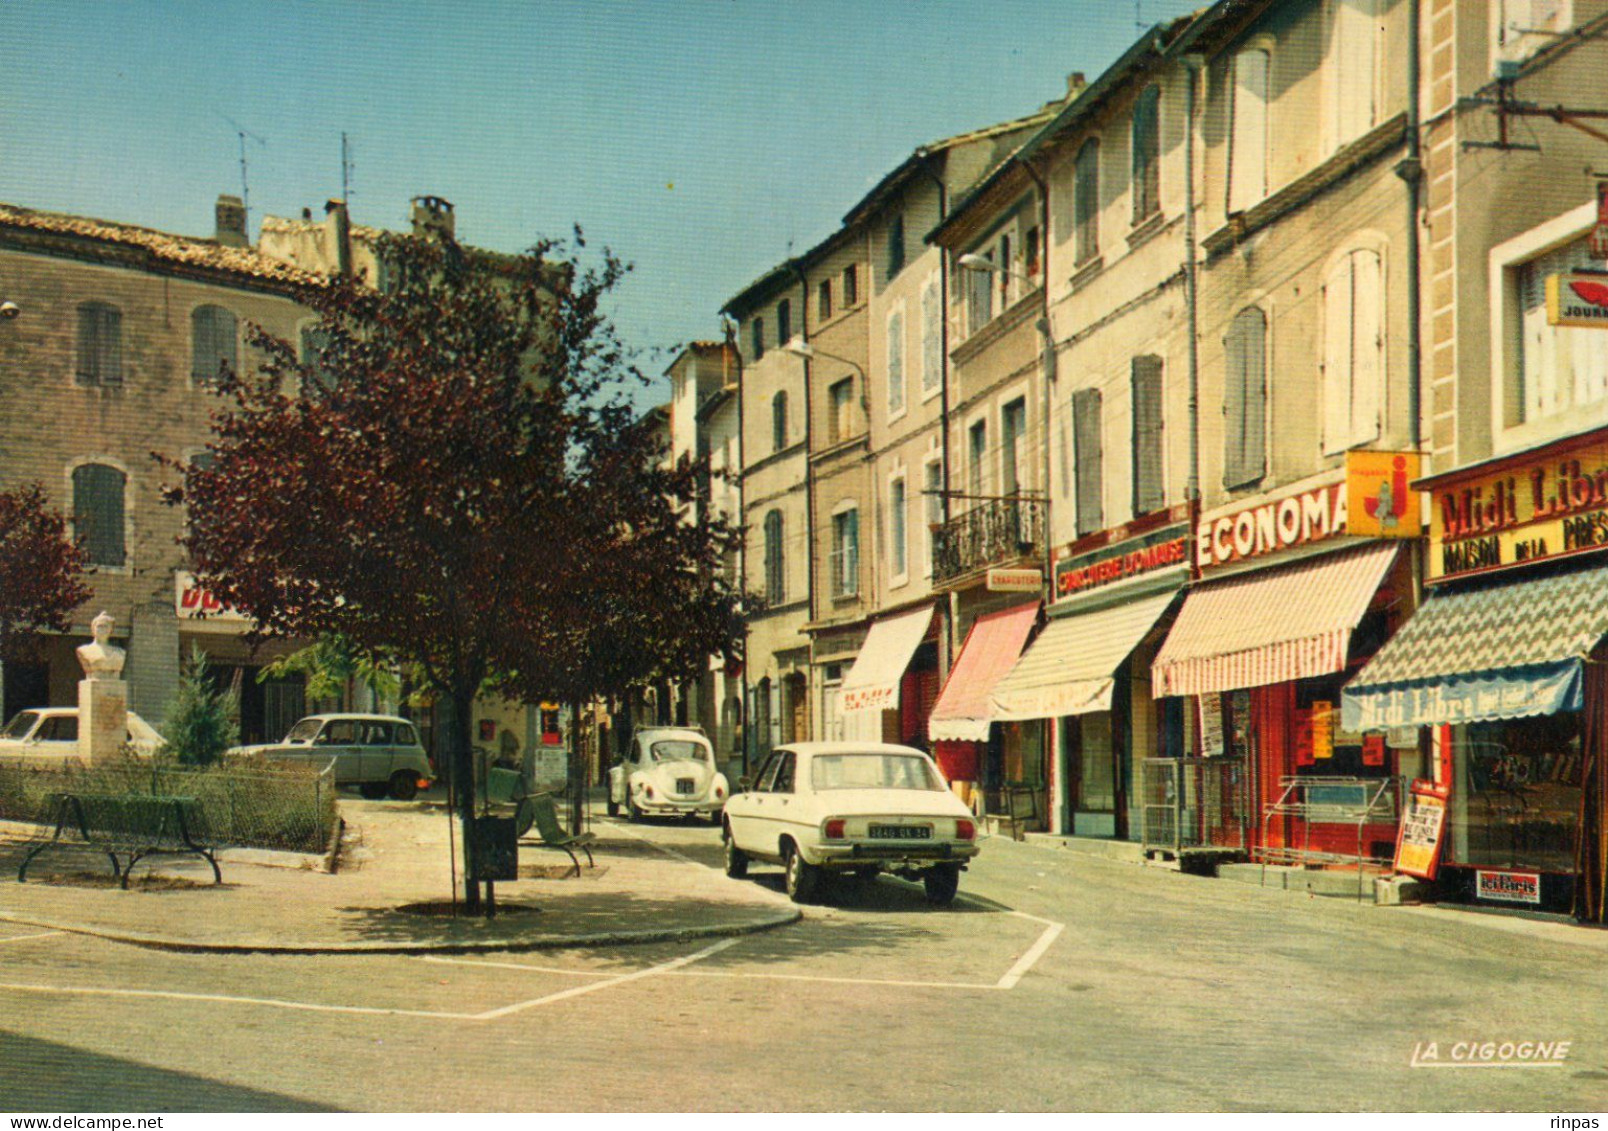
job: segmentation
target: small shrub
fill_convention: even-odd
[[[195,647],[182,673],[178,689],[167,710],[166,735],[170,752],[180,764],[202,766],[216,762],[224,752],[239,742],[238,703],[234,694],[215,685],[204,653]]]

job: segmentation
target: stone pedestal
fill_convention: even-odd
[[[127,708],[128,686],[124,680],[100,679],[83,679],[78,686],[78,756],[85,766],[107,763],[116,757],[127,738]]]

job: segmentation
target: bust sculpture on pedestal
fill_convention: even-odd
[[[127,739],[127,684],[121,679],[127,653],[109,642],[115,620],[103,610],[91,623],[93,642],[75,650],[85,676],[79,683],[78,742],[79,757],[86,766],[116,757]]]
[[[115,622],[110,615],[103,611],[91,622],[93,643],[78,647],[76,653],[87,680],[119,680],[127,657],[124,650],[109,643],[111,632]]]

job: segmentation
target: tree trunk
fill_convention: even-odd
[[[476,794],[472,719],[473,693],[454,692],[451,698],[452,717],[449,729],[451,779],[455,793],[460,823],[464,873],[464,896],[466,911],[477,913],[482,902],[475,846],[475,802]]]
[[[586,772],[581,745],[581,703],[577,700],[571,700],[570,738],[570,761],[568,778],[571,785],[571,833],[578,836],[582,830],[585,798],[590,782],[590,777]]]

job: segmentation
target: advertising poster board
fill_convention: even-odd
[[[1434,880],[1438,867],[1440,850],[1444,831],[1449,788],[1424,779],[1415,779],[1411,785],[1408,802],[1400,825],[1394,866],[1397,872],[1428,880]]]

